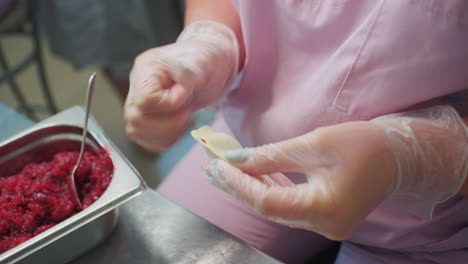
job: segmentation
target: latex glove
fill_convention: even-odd
[[[447,199],[456,193],[466,179],[468,162],[468,133],[458,114],[450,107],[435,107],[407,113],[386,116],[370,121],[350,122],[318,129],[310,133],[288,140],[255,148],[227,151],[226,156],[235,166],[221,160],[213,160],[204,171],[212,183],[230,193],[265,217],[288,226],[315,231],[331,239],[340,240],[346,239],[363,219],[385,199],[392,199],[399,206],[419,215],[430,216],[434,205]],[[280,186],[269,186],[249,176],[280,172],[298,172],[307,176],[307,182],[290,187]]]
[[[148,50],[137,57],[130,75],[130,87],[124,110],[127,136],[145,149],[156,152],[163,151],[173,144],[184,132],[189,123],[192,112],[208,105],[220,99],[229,89],[237,75],[238,67],[238,45],[234,33],[225,25],[210,21],[200,21],[188,25],[173,44]]]

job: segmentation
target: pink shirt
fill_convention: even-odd
[[[234,2],[241,18],[247,54],[243,78],[238,89],[230,94],[223,108],[227,124],[244,146],[255,146],[275,142],[304,134],[318,127],[354,120],[367,120],[377,116],[399,111],[417,103],[465,89],[468,85],[468,2],[463,0],[326,0],[239,0]],[[416,259],[454,263],[461,258],[468,262],[468,251],[462,249],[468,247],[468,199],[457,196],[437,207],[432,220],[422,220],[384,203],[372,213],[355,233],[346,248],[374,248],[379,254],[374,255],[364,250],[361,257],[368,260],[374,258],[389,261],[400,260],[398,255],[388,253],[385,249],[397,249]]]

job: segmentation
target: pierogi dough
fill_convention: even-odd
[[[229,150],[238,149],[242,148],[241,144],[234,138],[228,134],[217,132],[210,127],[205,125],[196,130],[192,130],[191,134],[197,141],[201,143],[207,152],[210,158],[218,158],[226,160],[225,151]]]
[[[210,158],[217,158],[222,159],[229,162],[225,156],[225,151],[237,149],[241,149],[242,147],[240,143],[236,139],[231,136],[227,134],[218,132],[214,130],[210,127],[205,125],[196,130],[191,131],[191,135],[199,142],[202,144]],[[269,175],[252,175],[252,177],[270,186],[290,186],[294,185],[287,177],[280,173]]]

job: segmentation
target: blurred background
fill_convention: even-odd
[[[149,48],[166,44],[174,41],[182,28],[183,24],[183,1],[175,0],[81,0],[77,1],[55,0],[0,0],[0,102],[16,110],[34,121],[39,121],[75,105],[84,105],[87,82],[92,72],[98,72],[92,107],[92,114],[110,138],[141,173],[151,187],[155,187],[168,171],[167,159],[174,163],[174,158],[146,153],[128,140],[125,134],[122,116],[123,104],[128,88],[128,75],[136,55]],[[180,157],[186,149],[174,154]]]

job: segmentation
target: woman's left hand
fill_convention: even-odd
[[[360,222],[385,199],[390,198],[398,206],[422,217],[431,217],[433,206],[453,196],[464,182],[468,171],[468,130],[452,107],[433,107],[408,113],[384,116],[370,121],[350,122],[318,129],[305,135],[277,143],[254,148],[230,151],[225,154],[231,164],[221,160],[213,160],[204,172],[212,183],[230,193],[265,217],[288,226],[306,229],[317,232],[331,239],[340,240],[348,238]],[[295,172],[304,174],[307,179],[306,183],[290,186],[268,186],[249,175]]]

